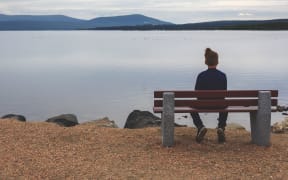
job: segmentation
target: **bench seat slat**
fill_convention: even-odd
[[[270,91],[271,93],[271,97],[278,97],[278,90],[205,90],[187,91],[181,91],[178,90],[174,91],[154,91],[154,98],[163,98],[163,93],[166,92],[174,92],[176,98],[189,98],[193,97],[206,98],[210,98],[229,97],[258,97],[258,95],[259,91]]]
[[[185,113],[198,112],[203,113],[207,112],[208,113],[213,112],[217,113],[218,112],[254,112],[258,110],[258,107],[256,106],[252,106],[248,107],[230,107],[223,109],[198,109],[190,107],[175,107],[174,112],[177,113]],[[163,111],[163,107],[154,107],[153,109],[154,113],[162,113]],[[271,110],[271,112],[276,112],[277,110],[277,108],[276,107],[272,107]]]
[[[176,98],[175,103],[175,107],[182,106],[200,107],[202,106],[207,107],[211,106],[210,107],[237,106],[257,106],[258,104],[258,100],[256,99],[226,99],[204,100],[177,100]],[[154,106],[156,107],[163,106],[163,100],[154,100]],[[271,105],[276,107],[278,102],[277,99],[272,99],[271,101]]]

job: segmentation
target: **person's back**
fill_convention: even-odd
[[[195,86],[195,90],[226,90],[227,88],[227,84],[226,75],[222,72],[215,68],[209,68],[205,71],[201,72],[198,76],[197,81]]]

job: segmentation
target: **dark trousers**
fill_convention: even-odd
[[[218,124],[218,128],[222,128],[225,129],[226,125],[227,118],[228,116],[228,112],[221,112],[219,113]],[[199,115],[199,113],[195,112],[193,113],[191,113],[191,114],[193,121],[194,125],[198,128],[200,128],[204,126],[202,121]]]

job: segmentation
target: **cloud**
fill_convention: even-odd
[[[240,16],[253,16],[255,14],[245,12],[241,12],[237,15]]]

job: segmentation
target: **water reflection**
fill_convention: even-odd
[[[16,113],[25,115],[28,119],[39,120],[44,120],[52,116],[63,113],[75,113],[81,122],[107,116],[116,121],[119,126],[123,126],[129,113],[136,109],[152,111],[152,105],[153,91],[157,89],[193,89],[195,80],[198,73],[206,68],[203,62],[203,52],[206,47],[212,47],[220,53],[220,63],[219,68],[228,74],[228,89],[280,89],[280,104],[288,104],[288,86],[285,82],[287,77],[286,66],[286,43],[288,39],[288,32],[210,31],[164,32],[84,32],[51,32],[0,32],[0,73],[1,91],[0,114]],[[247,120],[249,126],[249,115],[235,114],[229,116],[229,121]],[[207,115],[208,126],[214,127],[215,115]],[[192,125],[190,120],[180,119],[179,121]]]

